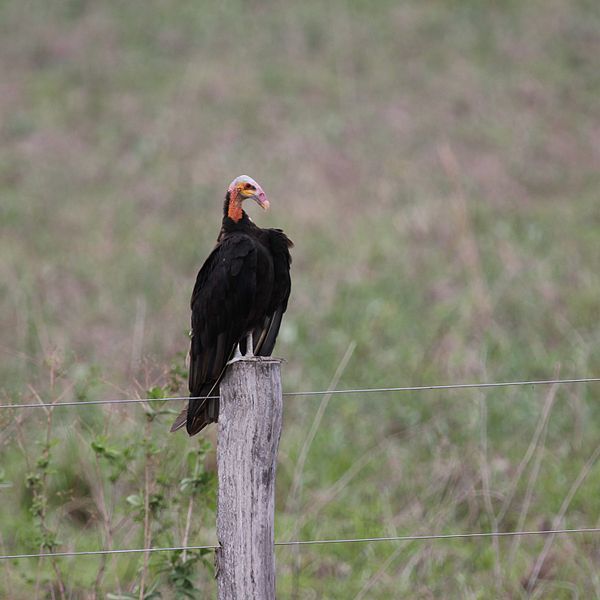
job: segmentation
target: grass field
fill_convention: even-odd
[[[283,227],[294,241],[293,294],[276,352],[285,359],[284,386],[288,391],[451,383],[600,375],[600,4],[592,0],[444,1],[335,0],[324,2],[145,0],[0,0],[0,384],[3,402],[69,401],[185,394],[183,356],[189,344],[189,298],[196,272],[217,236],[225,187],[234,176],[246,172],[262,183],[272,203],[269,215],[249,208],[258,224]],[[600,385],[580,385],[335,396],[325,405],[320,397],[287,398],[278,473],[276,537],[281,540],[600,526],[600,465],[589,462],[600,443]],[[213,543],[215,489],[213,431],[200,440],[167,433],[175,406],[156,400],[145,406],[0,410],[0,554]],[[277,550],[279,597],[297,599],[426,598],[600,598],[600,536],[586,535],[542,537],[319,546]],[[1,562],[0,596],[10,598],[207,598],[216,595],[211,553],[176,553]],[[536,563],[542,566],[536,582],[526,589]]]

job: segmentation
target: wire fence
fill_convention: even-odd
[[[432,541],[464,539],[499,538],[526,536],[539,536],[573,534],[600,533],[600,528],[595,528],[558,529],[498,532],[481,532],[438,534],[425,534],[383,537],[330,539],[286,541],[277,542],[273,544],[278,547],[335,544],[397,542]],[[48,558],[92,556],[115,554],[128,554],[182,551],[215,550],[220,546],[214,545],[158,547],[86,551],[58,552],[9,555],[0,555],[0,560],[35,559]]]
[[[283,393],[283,397],[290,397],[355,394],[395,392],[413,392],[443,390],[477,389],[528,386],[557,385],[600,382],[600,377],[587,377],[583,378],[521,381],[465,383],[394,387],[370,388],[358,388],[338,390],[328,390],[287,392]],[[0,409],[39,408],[80,407],[94,405],[112,405],[145,403],[159,401],[177,401],[195,399],[209,399],[218,398],[218,396],[177,396],[161,398],[136,398],[105,400],[77,401],[50,403],[0,404]]]
[[[494,539],[510,537],[587,534],[600,533],[600,527],[585,527],[573,529],[557,529],[518,531],[501,531],[437,534],[423,534],[385,537],[355,538],[286,541],[274,542],[277,547],[336,544],[431,541],[476,539]],[[559,385],[600,382],[600,377],[586,377],[582,378],[497,382],[488,382],[373,388],[295,392],[284,392],[285,397],[376,393],[393,392],[415,392],[436,390],[475,389],[526,386]],[[218,545],[202,545],[200,546],[183,546],[96,550],[92,551],[73,551],[4,555],[0,555],[0,561],[14,560],[108,555],[113,554],[126,554],[180,551],[215,550]],[[78,407],[93,405],[105,405],[146,403],[154,401],[175,401],[190,400],[189,395],[164,398],[139,398],[51,403],[1,404],[0,409]],[[206,397],[192,397],[192,399],[201,399]],[[207,396],[207,398],[216,398],[219,396]]]

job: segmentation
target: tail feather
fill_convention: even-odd
[[[186,406],[180,413],[175,420],[170,428],[170,432],[174,432],[180,429],[186,424],[187,420],[187,414],[188,410]]]
[[[280,306],[270,318],[270,322],[267,328],[261,337],[259,346],[255,353],[259,356],[271,356],[274,348],[281,324],[284,312]]]
[[[173,423],[170,430],[172,432],[179,430],[185,425],[189,435],[192,436],[196,434],[209,424],[218,421],[219,409],[219,398],[209,398],[205,396],[218,396],[219,392],[218,383],[210,383],[202,386],[198,394],[198,398],[188,400],[188,406],[182,410]]]
[[[209,398],[202,400],[190,400],[189,403],[186,417],[186,428],[188,435],[192,436],[196,434],[209,424],[218,421],[219,409],[219,398]]]

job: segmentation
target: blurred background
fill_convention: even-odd
[[[258,225],[282,227],[295,242],[292,297],[275,354],[285,358],[284,388],[293,391],[598,376],[600,265],[600,4],[594,0],[406,1],[335,0],[324,2],[145,0],[1,0],[0,7],[0,378],[2,403],[72,402],[137,397],[158,399],[142,405],[0,410],[0,554],[215,543],[214,429],[200,439],[167,432],[179,403],[161,402],[160,397],[186,394],[184,355],[188,349],[189,299],[195,276],[219,231],[225,187],[243,172],[259,180],[272,202],[270,214],[247,208]],[[599,384],[287,398],[278,472],[276,539],[283,540],[600,526],[600,468],[594,461],[600,423]],[[276,550],[280,598],[600,598],[600,537],[592,535],[318,546]],[[195,551],[1,562],[0,595],[7,598],[207,598],[215,595],[212,553]]]

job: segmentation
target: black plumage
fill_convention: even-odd
[[[210,423],[218,420],[219,398],[204,398],[219,395],[219,383],[238,345],[243,355],[252,350],[255,356],[271,356],[291,290],[290,268],[291,258],[289,249],[294,245],[280,229],[264,229],[255,225],[241,207],[242,200],[253,197],[264,209],[269,206],[261,187],[248,176],[242,176],[233,181],[226,194],[222,226],[217,243],[198,273],[191,300],[191,339],[189,373],[190,400],[171,428],[173,432],[186,424],[188,435],[194,435]],[[253,349],[247,349],[247,338],[252,333]]]

